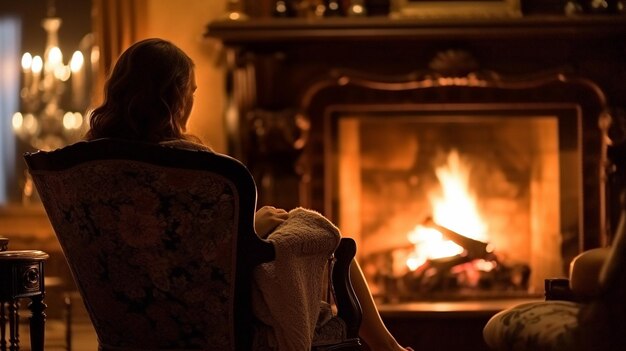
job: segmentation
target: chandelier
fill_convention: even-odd
[[[36,149],[49,150],[58,148],[78,140],[83,134],[87,124],[85,118],[89,103],[92,69],[95,65],[94,61],[98,59],[98,53],[92,44],[92,35],[88,34],[81,41],[82,52],[80,49],[74,52],[68,64],[63,63],[63,54],[59,47],[58,32],[62,22],[61,18],[55,16],[55,9],[53,4],[49,2],[48,15],[42,22],[42,26],[47,34],[47,38],[45,50],[42,56],[32,54],[28,52],[24,53],[21,60],[22,72],[22,85],[20,93],[21,103],[21,110],[12,115],[12,124],[15,134],[22,140]],[[86,62],[84,52],[89,53],[90,60]]]

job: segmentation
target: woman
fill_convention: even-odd
[[[181,50],[170,42],[160,39],[154,38],[137,42],[125,51],[119,58],[105,85],[104,103],[92,112],[90,120],[90,128],[85,138],[91,140],[99,138],[117,138],[163,144],[179,147],[212,151],[209,147],[201,144],[200,140],[186,133],[186,126],[193,104],[196,85],[193,61]],[[351,269],[351,278],[362,308],[363,319],[359,334],[372,350],[380,351],[391,350],[411,350],[400,346],[384,325],[377,310],[366,282],[358,265],[354,262]],[[287,219],[287,211],[269,206],[264,206],[258,210],[255,216],[255,229],[258,235],[264,238],[280,224]]]

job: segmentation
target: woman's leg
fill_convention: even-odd
[[[400,346],[385,326],[378,311],[371,293],[361,269],[356,260],[353,260],[350,269],[350,277],[356,294],[362,309],[362,322],[359,331],[359,335],[372,350],[380,351],[393,350],[409,350]]]

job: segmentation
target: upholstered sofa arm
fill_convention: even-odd
[[[574,295],[581,299],[588,299],[600,295],[600,285],[599,280],[600,272],[609,255],[610,248],[597,248],[588,250],[580,254],[573,259],[570,264],[570,286]]]

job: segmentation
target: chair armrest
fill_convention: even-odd
[[[355,255],[356,251],[356,244],[354,240],[350,238],[342,238],[334,254],[336,261],[334,265],[331,277],[332,281],[332,289],[338,309],[338,315],[346,324],[348,338],[357,338],[362,318],[361,307],[352,285],[350,278],[350,266]]]

